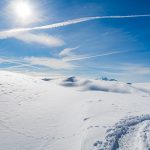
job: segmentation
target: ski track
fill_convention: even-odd
[[[94,148],[95,146],[97,150],[150,150],[150,115],[143,115],[139,116],[126,118],[121,120],[117,123],[111,128],[106,131],[106,134],[105,141],[98,141],[93,144]]]

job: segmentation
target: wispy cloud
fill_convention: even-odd
[[[13,37],[24,42],[29,43],[36,43],[41,44],[46,46],[55,47],[64,45],[65,43],[64,41],[60,39],[53,36],[48,35],[44,34],[35,34],[27,32],[28,33],[20,34],[19,34]]]
[[[56,58],[40,57],[30,57],[23,59],[27,62],[33,65],[38,65],[47,67],[58,70],[59,69],[64,69],[68,70],[69,69],[73,69],[77,67],[77,66],[72,63],[74,61],[78,62],[78,61],[82,60],[89,59],[97,57],[101,57],[106,56],[113,55],[126,52],[128,51],[112,51],[114,52],[105,53],[97,55],[90,56],[80,55],[75,54],[71,55],[69,55],[66,57]],[[72,50],[70,47],[69,50]]]
[[[61,59],[56,58],[42,57],[33,57],[17,58],[13,58],[1,57],[0,60],[0,64],[7,64],[9,65],[3,68],[7,69],[11,69],[24,68],[33,68],[37,70],[42,70],[40,69],[44,67],[53,69],[57,70],[66,69],[64,70],[72,69],[76,66],[69,62],[67,62]]]
[[[62,50],[59,54],[60,57],[66,57],[72,55],[73,55],[72,51],[78,49],[78,47],[73,47],[75,48],[66,48]]]
[[[62,46],[64,43],[64,41],[60,39],[49,35],[41,34],[35,34],[31,33],[31,31],[38,30],[43,30],[55,28],[66,26],[83,22],[92,21],[90,20],[105,19],[115,19],[132,18],[149,17],[150,17],[150,14],[146,14],[144,15],[136,15],[118,16],[105,16],[87,17],[74,19],[66,21],[53,24],[51,24],[43,26],[34,27],[28,28],[20,28],[12,29],[8,30],[0,31],[0,39],[15,38],[24,42],[29,43],[36,43],[41,44],[47,46],[55,47],[58,46]],[[73,50],[74,50],[74,48],[72,49],[66,49],[59,54],[61,55],[65,55],[65,53],[70,52]]]
[[[128,52],[130,51],[113,51],[99,54],[90,56],[89,55],[77,54],[73,52],[71,52],[79,47],[74,47],[76,48],[67,48],[63,50],[58,54],[59,58],[40,57],[27,57],[19,59],[5,58],[0,57],[0,63],[8,63],[12,65],[10,67],[6,67],[8,68],[6,69],[19,68],[23,67],[21,68],[27,67],[32,68],[39,69],[43,67],[49,68],[57,70],[65,69],[66,70],[73,69],[77,67],[80,67],[81,65],[78,66],[73,64],[73,62],[76,62],[78,65],[78,61],[82,61],[88,59],[96,58],[97,57],[101,57],[118,54]]]
[[[24,32],[22,33],[18,33],[12,34],[14,33],[8,34],[1,34],[0,39],[13,38],[18,39],[16,40],[20,40],[26,43],[35,43],[40,44],[45,46],[54,47],[61,46],[65,44],[65,42],[59,38],[56,38],[56,37],[45,34],[35,34],[28,32]]]
[[[17,58],[19,59],[13,58],[1,57],[0,60],[0,64],[9,64],[11,65],[5,68],[10,69],[15,68],[19,68],[30,67],[28,68],[32,67],[31,68],[39,69],[39,68],[33,65],[28,63],[29,62],[24,61],[23,58]]]
[[[6,37],[5,35],[9,36],[17,33],[26,31],[41,30],[56,28],[70,25],[79,23],[83,22],[92,21],[90,20],[105,19],[116,19],[131,18],[137,18],[146,17],[150,17],[150,14],[145,14],[143,15],[134,15],[118,16],[102,16],[90,17],[86,17],[74,19],[66,21],[53,24],[51,24],[43,26],[34,27],[28,28],[21,28],[13,29],[2,31],[1,30],[0,35],[1,39],[2,37]]]
[[[24,60],[33,65],[38,65],[48,67],[54,69],[73,69],[75,66],[72,64],[68,62],[64,61],[61,59],[52,58],[44,57],[28,57],[24,59]]]
[[[150,75],[150,67],[149,66],[145,66],[141,64],[125,64],[120,68],[125,72],[126,72],[138,75]]]
[[[98,57],[107,56],[116,54],[129,52],[129,50],[127,51],[120,51],[122,50],[118,51],[115,51],[107,52],[95,55],[89,55],[91,56],[83,54],[82,55],[80,54],[81,55],[74,53],[76,52],[72,52],[75,50],[79,48],[80,47],[75,47],[73,48],[66,48],[62,50],[59,54],[59,55],[62,59],[64,61],[69,62],[74,61],[78,61],[83,60],[90,59]]]
[[[4,57],[1,57],[0,60],[0,64],[6,63],[15,64],[21,64],[19,63],[21,62],[16,59]]]
[[[128,51],[111,51],[113,52],[109,52],[95,55],[89,56],[82,56],[70,57],[62,58],[66,61],[76,61],[90,59],[98,57],[100,57],[112,55],[121,53],[130,52]]]
[[[150,66],[142,64],[136,64],[138,63],[132,64],[134,63],[129,63],[127,64],[118,64],[117,66],[111,65],[106,67],[102,66],[104,67],[99,67],[102,69],[101,74],[109,77],[113,77],[114,76],[118,78],[119,79],[120,77],[121,81],[123,79],[124,81],[124,78],[127,82],[126,78],[127,79],[129,80],[127,81],[139,79],[141,78],[141,79],[145,76],[149,76],[150,74]]]
[[[112,51],[114,52],[105,53],[97,55],[90,56],[80,55],[75,54],[67,56],[67,57],[54,58],[44,57],[27,57],[18,59],[6,58],[0,58],[0,63],[8,63],[12,66],[8,67],[7,68],[7,69],[20,68],[28,67],[31,68],[39,69],[43,67],[45,67],[57,70],[62,70],[62,69],[66,70],[73,69],[77,67],[79,67],[82,65],[78,66],[73,64],[73,62],[77,62],[78,64],[78,61],[83,60],[89,59],[97,57],[101,57],[111,55],[120,54],[118,53],[123,53],[123,51]]]

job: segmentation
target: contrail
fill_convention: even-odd
[[[89,56],[80,57],[74,58],[64,58],[64,61],[68,62],[80,60],[90,59],[93,58],[105,56],[117,54],[124,53],[131,51],[132,50],[127,50],[129,51],[115,51],[101,54]]]
[[[12,59],[5,57],[0,57],[0,63],[8,63],[13,64],[13,66],[5,67],[8,69],[14,68],[22,66],[31,67],[36,69],[40,69],[39,68],[33,65],[29,64],[28,64],[24,61],[23,61]]]
[[[0,33],[0,38],[5,37],[9,37],[14,35],[12,34],[16,34],[22,32],[28,31],[39,30],[43,30],[56,28],[65,26],[69,26],[70,25],[79,23],[84,22],[95,20],[102,19],[116,19],[131,18],[137,18],[146,17],[150,17],[150,14],[146,14],[142,15],[134,15],[118,16],[103,16],[89,17],[79,18],[66,21],[52,24],[47,25],[43,26],[34,27],[28,28],[19,28],[13,29],[2,31]]]

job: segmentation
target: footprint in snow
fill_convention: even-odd
[[[90,117],[87,117],[82,120],[85,121],[86,121],[90,119]]]
[[[88,103],[101,102],[103,101],[100,99],[99,100],[93,101],[92,100],[88,101]]]

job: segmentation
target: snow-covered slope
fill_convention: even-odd
[[[149,90],[150,84],[135,84],[129,85],[125,83],[113,81],[113,82],[108,81],[88,80],[75,78],[59,79],[45,81],[38,78],[32,77],[26,75],[2,71],[0,71],[0,150],[77,150],[113,150],[117,149],[122,150],[145,150],[150,148],[150,133],[149,129],[150,123],[150,108],[149,110],[150,102],[150,94]]]

